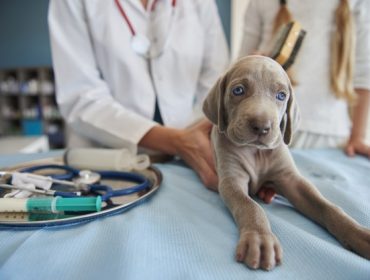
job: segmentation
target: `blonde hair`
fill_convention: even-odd
[[[283,25],[292,21],[293,19],[292,15],[289,10],[287,6],[286,0],[280,0],[280,8],[275,18],[273,29],[273,34],[276,34]],[[292,68],[288,68],[286,71],[290,80],[292,85],[295,86],[298,84],[295,77],[294,73],[292,70]]]
[[[287,23],[291,22],[293,18],[287,6],[287,4],[286,0],[280,0],[280,8],[276,16],[274,22],[273,31],[274,35],[280,28],[282,26]]]
[[[355,103],[356,97],[353,85],[353,71],[355,42],[354,29],[354,24],[348,1],[349,0],[341,0],[335,12],[335,25],[336,29],[332,35],[331,42],[331,50],[330,81],[331,87],[337,98],[344,99],[351,104]],[[275,18],[273,30],[274,33],[284,24],[288,23],[293,18],[287,6],[286,0],[280,0],[280,8]]]

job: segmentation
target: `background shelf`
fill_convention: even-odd
[[[0,69],[0,136],[10,136],[17,135],[32,136],[47,135],[49,142],[50,148],[65,148],[65,126],[56,103],[54,85],[54,75],[51,67],[36,67],[34,68]]]

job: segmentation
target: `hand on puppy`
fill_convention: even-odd
[[[171,128],[159,125],[155,126],[146,133],[139,143],[140,146],[150,149],[162,152],[168,155],[178,155],[193,169],[197,172],[203,183],[211,190],[217,191],[218,179],[216,174],[210,138],[210,133],[212,128],[212,124],[208,120],[204,119],[184,129],[179,129]]]
[[[177,152],[176,153],[193,169],[197,172],[200,178],[207,188],[214,191],[217,191],[218,179],[215,167],[212,148],[210,138],[210,134],[212,127],[212,123],[205,119],[204,119],[183,130],[180,130],[177,137],[177,141],[175,144]]]

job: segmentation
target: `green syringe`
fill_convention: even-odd
[[[68,212],[96,212],[101,211],[102,205],[102,201],[101,196],[91,197],[70,197],[66,198],[57,196],[58,197],[34,197],[25,199],[15,198],[0,198],[0,212],[28,212],[32,213],[39,212],[53,213]]]

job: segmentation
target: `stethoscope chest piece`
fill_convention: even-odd
[[[81,170],[79,173],[79,177],[74,180],[77,184],[81,184],[85,185],[95,184],[99,182],[101,178],[101,176],[99,173],[90,171],[91,170]]]
[[[139,55],[144,56],[144,57],[149,55],[150,45],[150,40],[145,36],[141,34],[136,34],[132,37],[131,41],[131,45],[134,52]]]

